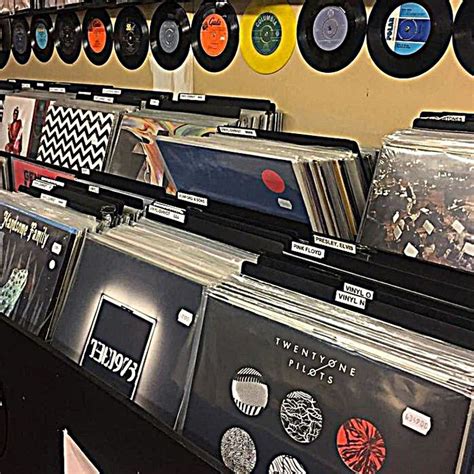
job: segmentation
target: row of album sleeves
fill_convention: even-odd
[[[108,11],[106,3],[92,5],[85,14],[82,23],[74,9],[83,9],[91,4],[79,2],[78,8],[71,8],[78,0],[45,0],[52,11],[43,11],[29,22],[25,14],[15,15],[11,23],[6,14],[0,23],[2,50],[0,54],[0,68],[7,64],[11,52],[18,63],[27,64],[33,50],[38,59],[45,63],[50,61],[55,49],[59,57],[68,65],[77,61],[83,48],[88,59],[97,66],[107,63],[114,49],[119,62],[127,69],[136,70],[145,63],[150,49],[158,65],[168,71],[176,70],[186,61],[191,50],[198,64],[208,72],[217,73],[229,67],[239,51],[250,68],[261,74],[274,74],[285,66],[298,48],[304,60],[314,70],[328,74],[341,71],[355,61],[367,41],[368,52],[375,65],[387,75],[402,79],[417,77],[436,67],[453,40],[453,48],[460,65],[469,74],[473,74],[474,68],[471,51],[472,45],[472,20],[474,12],[471,0],[462,1],[455,20],[450,0],[436,0],[434,5],[427,0],[411,3],[398,4],[396,0],[379,1],[370,6],[370,17],[363,0],[334,0],[329,4],[323,0],[309,0],[304,2],[297,16],[293,6],[285,1],[261,4],[258,0],[250,1],[239,17],[231,2],[203,1],[194,11],[191,19],[185,7],[174,1],[163,2],[155,10],[148,25],[146,10],[134,5],[124,6],[116,16]],[[35,0],[3,0],[3,13],[7,14],[9,10],[39,6]],[[53,22],[54,7],[61,9]]]
[[[383,465],[386,472],[404,472],[410,465],[421,471],[428,461],[431,473],[452,472],[456,464],[469,470],[471,426],[467,423],[472,406],[472,371],[474,363],[472,352],[417,334],[253,278],[238,276],[238,266],[256,257],[196,236],[144,220],[134,228],[119,227],[100,235],[87,237],[62,311],[52,335],[52,346],[159,419],[183,433],[184,437],[213,455],[233,472],[276,472],[283,465],[295,465],[303,472],[316,466],[326,472],[349,472],[361,462],[365,450],[370,449],[370,472],[377,472]],[[345,436],[356,437],[366,435],[349,450]],[[449,448],[441,453],[438,448],[440,439],[450,438]],[[196,273],[212,272],[215,278],[196,277]],[[219,264],[211,257],[221,252],[223,259]],[[215,271],[227,260],[226,272]]]

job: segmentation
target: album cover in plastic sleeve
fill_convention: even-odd
[[[160,186],[164,186],[165,178],[165,167],[162,155],[156,141],[158,135],[162,134],[174,136],[201,136],[215,131],[215,127],[195,125],[174,120],[168,120],[131,114],[124,114],[115,147],[106,171],[112,174]]]
[[[359,235],[360,242],[367,246],[474,273],[474,160],[473,155],[474,139],[467,134],[421,130],[405,130],[386,137],[375,174],[365,219]]]
[[[44,327],[45,331],[51,319],[72,249],[78,230],[44,218],[37,214],[0,202],[0,240],[1,244],[0,313],[34,334],[38,335]]]
[[[438,474],[455,473],[471,401],[466,395],[342,348],[343,340],[321,337],[316,325],[312,333],[301,332],[277,321],[250,311],[211,295],[208,299],[197,363],[184,428],[186,437],[222,461],[231,472],[240,473],[359,473],[384,473],[391,474],[428,472]],[[344,337],[364,338],[363,334],[351,336]]]
[[[202,286],[162,269],[148,261],[142,260],[131,254],[110,247],[88,237],[82,250],[78,265],[64,306],[53,335],[53,346],[124,395],[132,399],[151,414],[169,425],[173,426],[183,395],[192,355],[195,334],[199,329]]]
[[[36,163],[18,159],[12,158],[11,165],[13,176],[13,190],[18,191],[19,187],[22,186],[30,187],[33,182],[37,179],[44,178],[49,178],[54,180],[59,177],[62,178],[72,180],[74,179],[74,175],[63,171],[60,171],[42,166]]]
[[[173,187],[178,190],[205,196],[216,201],[310,224],[309,218],[292,163],[291,161],[244,153],[224,151],[203,146],[193,146],[168,139],[158,139],[158,144],[164,158],[170,182],[169,188]]]

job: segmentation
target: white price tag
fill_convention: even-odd
[[[297,253],[314,258],[319,259],[323,259],[325,256],[325,250],[310,245],[304,244],[297,242],[292,242],[291,249],[293,252]]]
[[[42,181],[56,185],[60,187],[64,187],[65,185],[65,183],[46,177],[41,177],[41,181]]]
[[[31,84],[29,83],[22,83],[21,87],[23,88],[21,89],[29,89],[31,88]]]
[[[52,253],[57,254],[55,255],[60,255],[60,254],[62,250],[62,245],[60,243],[56,242],[54,242],[51,249]]]
[[[160,100],[156,99],[150,99],[150,105],[158,107],[160,104]]]
[[[66,91],[67,90],[63,87],[50,87],[49,90],[50,92],[61,93],[65,93]]]
[[[185,215],[171,210],[152,205],[150,205],[148,209],[149,213],[168,219],[178,222],[183,223],[185,222]]]
[[[430,417],[411,408],[407,407],[404,411],[402,415],[402,424],[406,427],[411,429],[425,436],[428,434],[431,429],[431,417]]]
[[[192,324],[194,317],[193,313],[190,312],[184,309],[181,309],[178,315],[178,322],[188,327]]]
[[[255,130],[235,127],[219,127],[219,130],[221,133],[234,135],[245,136],[256,137],[257,135]]]
[[[347,283],[344,283],[344,287],[343,288],[346,293],[349,293],[366,299],[373,300],[374,298],[374,293],[372,290],[368,290],[358,286]]]
[[[357,296],[338,290],[335,296],[335,301],[341,303],[364,310],[366,307],[366,299],[361,297]]]
[[[108,103],[114,103],[114,97],[97,96],[93,96],[93,101],[97,102]]]
[[[97,186],[91,185],[88,187],[88,191],[92,193],[99,194],[100,188]]]
[[[31,187],[43,190],[48,191],[48,192],[54,189],[55,186],[53,184],[49,183],[39,180],[34,180],[31,185]]]
[[[81,171],[81,173],[86,175],[90,175],[90,169],[86,168],[82,168]]]
[[[120,95],[122,94],[122,90],[118,89],[115,89],[103,88],[102,91],[103,94],[116,95]]]
[[[197,101],[201,102],[205,101],[205,95],[198,94],[193,94],[183,93],[179,94],[179,100]]]

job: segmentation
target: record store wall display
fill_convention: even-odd
[[[195,1],[181,4],[171,1],[112,9],[91,9],[87,12],[64,12],[59,16],[51,15],[52,28],[47,15],[16,17],[12,25],[2,23],[7,34],[1,36],[6,45],[0,52],[1,77],[27,77],[68,82],[78,75],[85,82],[108,82],[117,86],[166,89],[181,91],[271,98],[287,114],[286,130],[354,138],[367,146],[376,146],[387,132],[411,125],[409,121],[423,109],[469,111],[474,105],[474,100],[461,92],[472,87],[472,2],[457,0],[382,1],[314,0],[288,4],[282,0],[255,2],[244,0],[214,3]],[[101,68],[99,81],[97,67]]]

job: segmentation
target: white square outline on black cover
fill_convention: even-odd
[[[141,318],[152,324],[152,327],[150,331],[143,356],[140,365],[130,399],[133,401],[136,393],[146,359],[148,354],[155,328],[157,320],[145,314],[102,293],[100,299],[99,303],[95,312],[94,318],[85,344],[82,353],[79,364],[82,368],[86,354],[97,320],[100,311],[104,300],[112,304],[128,311],[133,315]]]

